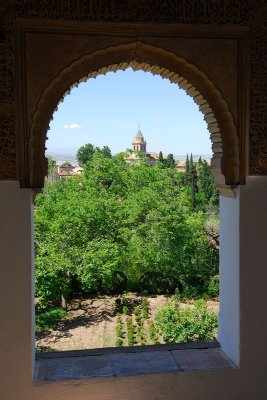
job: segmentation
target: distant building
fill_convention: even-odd
[[[66,166],[58,166],[57,169],[57,173],[60,179],[65,179],[71,176],[79,175],[83,172],[83,168],[79,166],[75,166],[70,165]]]
[[[181,162],[176,162],[175,167],[175,169],[179,172],[184,172],[186,170],[186,166],[185,162],[183,162],[179,161]]]
[[[141,131],[140,128],[139,128],[133,140],[132,145],[132,152],[127,153],[129,154],[125,158],[126,162],[139,162],[141,158],[140,159],[140,154],[144,155],[147,159],[147,163],[150,165],[155,165],[156,161],[159,159],[159,155],[155,152],[147,152],[147,144]]]

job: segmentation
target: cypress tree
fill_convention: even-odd
[[[191,152],[189,165],[190,167],[193,166],[193,157]]]
[[[185,172],[183,181],[184,185],[189,185],[189,159],[188,154],[187,154],[185,166]]]
[[[187,153],[186,164],[186,166],[185,171],[187,175],[189,172],[189,158]]]
[[[219,199],[218,192],[215,185],[213,176],[210,167],[206,161],[207,160],[203,160],[202,167],[199,175],[200,183],[202,189],[207,200],[207,201],[211,201],[214,205],[218,205]]]
[[[196,194],[198,191],[198,184],[196,167],[193,162],[193,159],[192,152],[190,156],[189,167],[188,180],[188,184],[191,188],[192,192],[192,207],[195,208],[196,206]]]

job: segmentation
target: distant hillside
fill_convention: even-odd
[[[202,160],[205,159],[207,161],[209,161],[211,159],[212,155],[208,154],[202,154],[194,155],[193,153],[193,161],[198,161],[200,156],[201,156]],[[186,155],[174,155],[174,159],[177,161],[180,160],[178,161],[185,162],[186,160]],[[166,157],[166,155],[163,156]],[[190,157],[190,154],[189,155]]]
[[[50,157],[56,161],[57,165],[59,165],[59,166],[65,162],[69,162],[74,166],[78,165],[78,163],[75,155],[67,154],[62,154],[50,152],[47,152],[46,155],[46,157]]]
[[[69,162],[74,166],[78,165],[78,163],[74,154],[66,154],[55,151],[56,152],[47,152],[46,154],[47,158],[49,156],[53,158],[59,166],[65,162]],[[193,161],[198,161],[199,157],[201,156],[202,160],[204,159],[208,162],[211,158],[211,155],[203,154],[205,155],[199,155],[193,155]],[[175,160],[178,161],[185,162],[186,160],[186,155],[174,155]],[[168,155],[164,154],[164,158]]]

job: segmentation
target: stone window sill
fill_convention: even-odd
[[[237,367],[224,355],[217,340],[210,342],[202,342],[148,346],[117,348],[96,349],[90,350],[72,351],[48,353],[37,353],[34,376],[34,381],[54,381],[76,379],[125,376],[173,372],[201,371],[222,370],[236,369]]]

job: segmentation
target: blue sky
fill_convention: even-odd
[[[60,152],[64,154],[74,154],[80,146],[90,143],[101,147],[108,144],[113,154],[129,148],[140,123],[141,130],[147,142],[147,150],[157,152],[161,151],[165,154],[183,155],[187,153],[200,154],[211,154],[211,144],[207,127],[202,115],[197,106],[187,94],[176,85],[158,76],[154,76],[150,73],[139,71],[135,72],[130,68],[125,71],[112,72],[87,81],[74,88],[59,106],[51,121],[46,144],[47,152]]]

